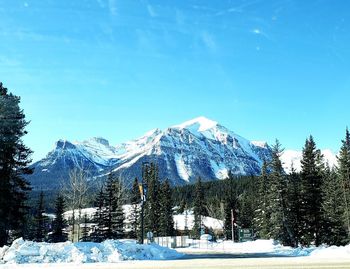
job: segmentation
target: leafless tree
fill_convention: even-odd
[[[76,218],[75,214],[78,210],[78,215],[77,219],[78,225],[77,237],[77,241],[79,241],[80,233],[80,225],[82,217],[82,210],[87,204],[89,200],[88,197],[89,186],[88,181],[89,176],[85,169],[81,168],[73,168],[69,173],[68,181],[62,186],[62,193],[66,201],[68,207],[72,212],[72,241],[75,242],[75,232]]]

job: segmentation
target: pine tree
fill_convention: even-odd
[[[345,138],[342,142],[342,145],[339,153],[338,160],[338,167],[337,172],[339,180],[341,185],[342,192],[342,196],[343,214],[342,212],[344,226],[346,227],[347,233],[347,240],[350,241],[350,133],[347,127]]]
[[[89,221],[87,214],[85,213],[83,217],[83,221],[82,236],[80,240],[83,242],[88,242],[90,240],[89,235],[89,230],[90,230],[88,225]]]
[[[151,164],[145,166],[144,180],[147,187],[147,194],[145,208],[145,232],[152,232],[155,236],[159,236],[159,229],[160,207],[160,185],[158,173],[158,168],[155,164],[151,163]]]
[[[173,203],[171,189],[168,180],[166,180],[161,184],[160,201],[160,236],[171,236],[175,235],[174,225],[173,212]]]
[[[97,209],[93,217],[93,221],[96,226],[95,227],[93,232],[91,236],[92,241],[97,242],[101,242],[105,239],[104,234],[105,236],[105,202],[104,195],[105,197],[104,191],[102,186],[100,190],[97,195],[95,203],[97,208]]]
[[[300,222],[301,224],[301,181],[300,174],[296,172],[296,171],[292,164],[290,173],[287,178],[288,178],[287,187],[288,191],[287,192],[287,207],[288,211],[287,216],[289,226],[293,235],[291,243],[292,247],[297,247],[300,241],[301,227]]]
[[[132,186],[131,197],[130,199],[131,203],[131,213],[129,219],[129,221],[131,225],[131,230],[128,237],[132,238],[137,239],[138,235],[139,222],[140,214],[140,202],[141,202],[139,186],[138,180],[139,179],[135,178]]]
[[[115,232],[115,228],[116,222],[115,217],[117,206],[116,181],[113,177],[112,174],[109,174],[106,184],[104,194],[104,202],[105,208],[103,216],[104,220],[104,228],[105,226],[104,234],[104,238],[107,239],[113,239],[116,237]]]
[[[268,163],[264,160],[261,170],[261,174],[258,179],[258,192],[257,194],[258,198],[257,208],[255,211],[254,226],[257,231],[257,236],[262,239],[269,239],[271,234],[271,226],[270,222],[271,212],[269,205],[269,188],[270,188],[268,172]]]
[[[317,247],[320,243],[320,233],[322,226],[321,227],[323,213],[322,212],[322,192],[321,188],[322,184],[322,157],[320,150],[316,149],[316,145],[312,136],[310,136],[306,141],[302,153],[301,168],[301,225],[302,223],[301,232],[301,243],[307,246],[314,243]]]
[[[200,179],[200,176],[197,180],[195,187],[194,200],[193,212],[194,216],[194,223],[192,233],[194,238],[200,238],[202,226],[202,214],[203,216],[205,210],[204,207],[204,194],[201,177]]]
[[[343,197],[341,179],[337,176],[335,171],[333,171],[327,166],[325,173],[324,180],[322,188],[322,207],[324,215],[323,217],[322,238],[322,242],[331,245],[342,245],[347,243],[347,235],[345,227],[343,221]]]
[[[55,203],[55,214],[56,216],[53,222],[53,230],[51,236],[51,240],[49,241],[56,242],[64,242],[68,239],[67,235],[64,230],[66,226],[66,222],[63,216],[65,205],[64,198],[60,195],[57,196]]]
[[[292,245],[293,235],[290,229],[287,217],[286,196],[286,180],[280,157],[283,151],[280,144],[277,139],[275,144],[272,148],[271,171],[269,177],[270,183],[270,187],[268,195],[270,202],[268,210],[270,213],[271,237],[279,241],[283,244],[288,245]]]
[[[234,177],[231,171],[229,171],[228,176],[228,177],[225,181],[226,188],[224,189],[226,190],[224,196],[224,213],[225,217],[224,222],[224,227],[225,235],[227,239],[232,239],[232,210],[234,215],[234,219],[237,219],[236,212],[238,206],[237,203],[237,198],[236,194]]]
[[[27,167],[31,161],[30,156],[31,150],[24,145],[22,138],[26,133],[25,128],[28,124],[23,113],[19,106],[20,101],[20,97],[14,95],[8,92],[7,87],[6,89],[0,81],[0,247],[8,243],[13,238],[10,238],[10,230],[13,237],[24,236],[26,214],[28,209],[25,203],[27,199],[26,193],[30,190],[29,184],[22,176],[33,172]]]
[[[46,232],[46,227],[47,217],[43,215],[45,211],[44,206],[44,194],[42,190],[40,193],[35,220],[36,227],[35,230],[35,236],[34,240],[37,242],[41,242],[44,241]]]
[[[123,209],[123,204],[124,200],[123,193],[123,185],[121,181],[120,180],[116,180],[115,184],[116,196],[116,205],[114,217],[115,223],[113,231],[115,240],[116,239],[120,239],[124,237],[124,232],[125,234],[124,227],[124,221],[125,219]]]

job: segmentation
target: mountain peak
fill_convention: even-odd
[[[173,126],[175,128],[183,129],[187,129],[196,130],[194,131],[202,132],[212,128],[218,125],[219,124],[215,121],[214,121],[202,116],[201,116],[185,122],[181,124]]]
[[[84,141],[85,142],[96,143],[101,144],[107,146],[109,146],[109,141],[107,139],[100,137],[93,137],[88,140]]]

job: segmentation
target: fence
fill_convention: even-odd
[[[155,237],[153,238],[153,242],[161,246],[171,248],[179,248],[186,247],[190,246],[189,240],[190,240],[188,236],[174,236],[170,237]],[[150,241],[151,240],[145,239],[145,243],[150,243]]]
[[[171,248],[183,248],[188,247],[202,249],[211,249],[218,248],[219,246],[224,248],[224,244],[220,244],[216,242],[205,240],[190,239],[189,236],[177,236],[169,237],[171,236],[167,237],[155,237],[153,238],[153,242],[161,246]],[[145,239],[145,243],[151,243],[149,239]]]

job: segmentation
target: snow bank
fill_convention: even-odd
[[[56,243],[39,243],[30,241],[26,241],[21,238],[14,241],[10,247],[6,246],[0,249],[0,263],[16,263],[20,264],[25,263],[83,263],[106,262],[112,263],[127,260],[158,260],[179,258],[182,255],[175,251],[155,244],[145,245],[137,244],[135,240],[107,240],[101,243],[86,242],[70,243],[72,242]]]
[[[337,258],[350,258],[350,245],[346,245],[348,246],[344,246],[336,247],[338,246],[322,247],[316,248],[315,250],[311,252],[310,256],[312,257],[323,258],[330,258],[328,257]]]

